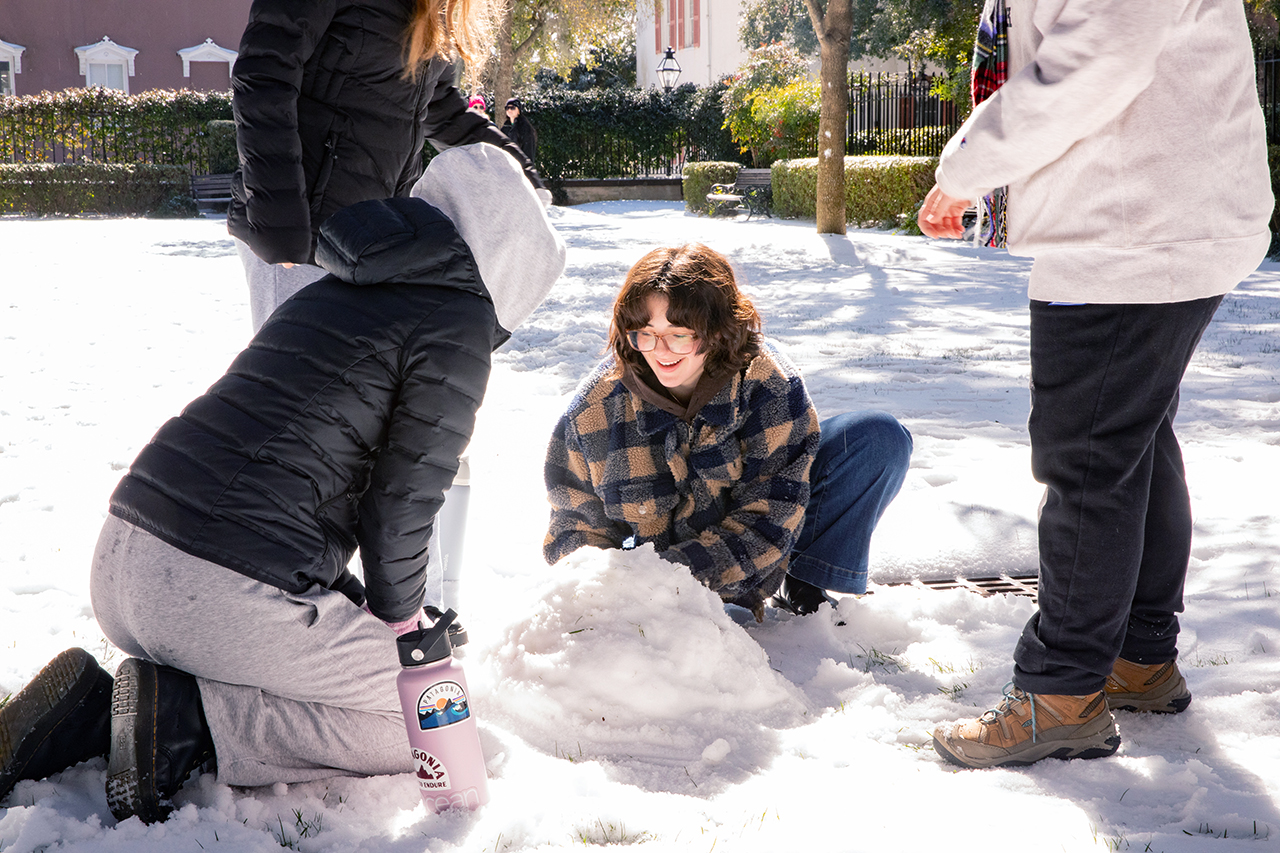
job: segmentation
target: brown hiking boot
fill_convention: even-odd
[[[1121,659],[1117,659],[1105,685],[1105,693],[1109,707],[1113,710],[1124,710],[1136,712],[1179,713],[1189,706],[1192,696],[1174,660],[1162,664],[1142,665]]]
[[[1082,696],[1026,693],[1010,684],[1006,685],[1003,702],[977,719],[939,726],[933,733],[934,748],[947,761],[965,767],[1024,766],[1046,758],[1097,758],[1113,754],[1122,742],[1102,692]]]

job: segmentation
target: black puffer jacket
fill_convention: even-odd
[[[276,587],[297,592],[317,583],[360,600],[360,585],[344,568],[359,545],[370,609],[383,620],[404,621],[422,604],[428,543],[433,520],[469,440],[488,379],[497,326],[494,309],[469,249],[448,218],[424,201],[412,198],[364,203],[332,218],[325,226],[318,255],[324,265],[357,287],[330,274],[281,305],[219,381],[159,430],[113,493],[109,511],[184,551]]]
[[[439,149],[484,141],[504,147],[523,165],[534,187],[543,187],[523,153],[483,116],[467,110],[466,101],[453,85],[453,64],[438,57],[420,69],[416,81],[403,78],[404,34],[411,17],[412,0],[255,0],[232,74],[233,102],[241,169],[234,176],[227,228],[267,263],[311,262],[321,223],[336,210],[361,201],[406,196],[422,170],[422,147],[428,138]]]

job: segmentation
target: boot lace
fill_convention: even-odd
[[[1036,718],[1036,708],[1034,694],[1028,693],[1015,687],[1012,681],[1008,681],[1002,690],[1003,699],[999,705],[984,712],[979,719],[986,724],[993,724],[999,716],[1011,714],[1012,703],[1025,701],[1030,705],[1031,717],[1032,743],[1038,743],[1038,726]]]

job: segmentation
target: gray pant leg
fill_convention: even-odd
[[[110,515],[100,536],[91,573],[91,600],[104,634],[125,652],[196,675],[216,751],[220,783],[249,786],[307,781],[338,775],[376,775],[413,771],[395,680],[400,670],[391,629],[341,594],[316,587],[300,594],[288,593],[187,554],[123,520]]]
[[[268,264],[255,255],[246,243],[234,237],[238,255],[244,267],[250,294],[251,317],[255,333],[260,330],[275,308],[304,287],[327,274],[323,268],[308,264],[296,264],[287,268],[281,264]]]

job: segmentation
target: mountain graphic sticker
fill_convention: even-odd
[[[452,681],[445,681],[434,684],[421,694],[417,707],[420,730],[441,728],[469,718],[469,703],[465,692],[461,685]]]

